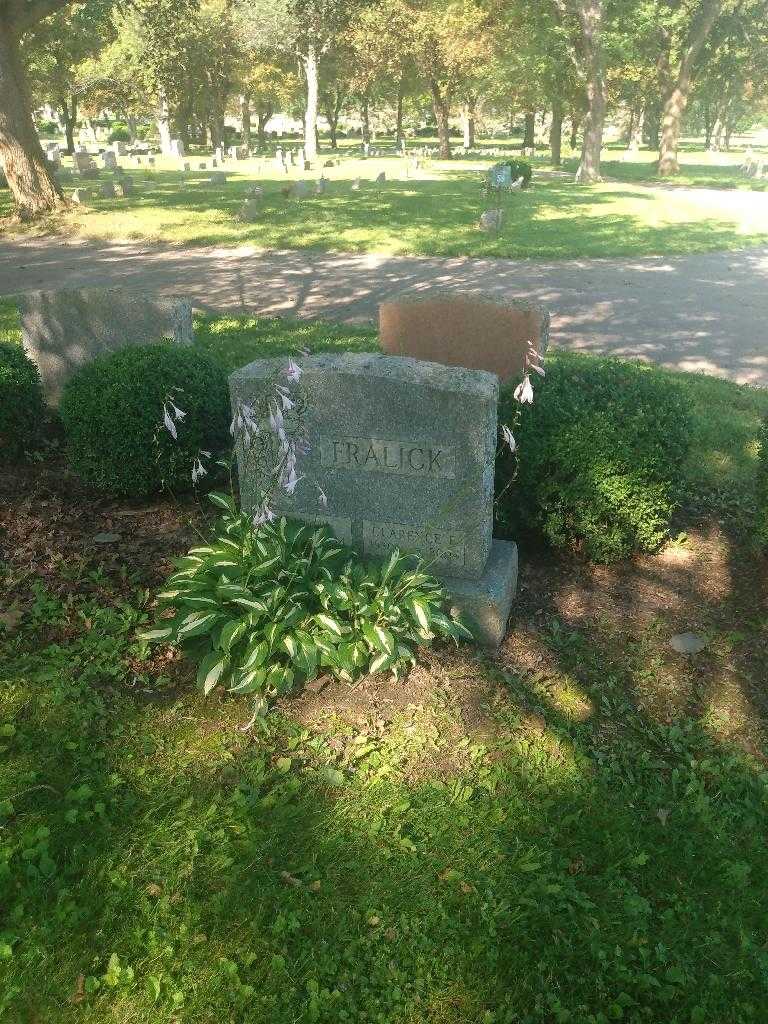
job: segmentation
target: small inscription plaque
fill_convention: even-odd
[[[390,522],[379,522],[363,520],[363,552],[369,554],[387,553],[396,547],[404,551],[413,551],[440,564],[461,567],[465,565],[466,555],[466,546],[465,537],[461,532],[448,529],[438,529],[427,526],[407,525]]]
[[[323,468],[388,473],[407,476],[453,479],[455,475],[455,449],[432,442],[383,440],[385,439],[352,437],[348,438],[324,438],[320,444],[320,463]]]

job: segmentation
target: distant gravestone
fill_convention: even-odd
[[[117,195],[124,198],[134,194],[134,186],[131,178],[127,177],[122,177],[115,186]]]
[[[129,344],[143,344],[169,338],[178,343],[190,343],[194,340],[191,304],[187,299],[133,295],[119,288],[23,292],[19,297],[23,348],[39,368],[46,400],[50,405],[58,405],[64,383],[73,373],[99,355],[117,350]]]
[[[313,523],[327,522],[342,541],[369,556],[385,557],[395,549],[421,556],[446,585],[481,641],[495,646],[503,637],[518,574],[516,545],[492,539],[494,477],[497,431],[498,381],[492,374],[373,354],[350,354],[309,356],[301,361],[301,415],[311,446],[295,465],[300,480],[292,496],[275,497],[276,511]],[[271,359],[253,362],[229,377],[233,409],[240,402],[255,403],[286,361]],[[266,470],[239,450],[242,508],[255,512],[263,490]],[[327,498],[327,506],[318,504],[319,487]]]
[[[223,171],[213,171],[209,177],[209,183],[213,185],[222,185],[227,183],[227,172]]]
[[[89,193],[86,189],[80,188],[75,188],[72,192],[70,196],[72,202],[78,205],[82,205],[89,197]]]
[[[102,166],[104,169],[111,170],[116,170],[118,166],[117,160],[117,156],[113,150],[106,150],[101,154]]]
[[[126,144],[120,141],[116,141],[111,144],[112,150],[116,156],[122,156],[126,155],[127,151]]]
[[[477,226],[482,230],[488,232],[500,231],[503,224],[504,210],[496,208],[487,210],[482,212]]]
[[[498,188],[509,188],[512,182],[512,170],[510,164],[497,164],[490,168],[488,174],[488,180],[491,187]]]
[[[316,182],[314,191],[316,195],[322,195],[326,193],[327,187],[327,181],[323,176]]]
[[[457,366],[479,369],[496,374],[503,381],[521,376],[529,341],[541,356],[548,347],[550,316],[542,305],[521,300],[500,299],[484,293],[471,294],[436,288],[420,292],[403,294],[381,304],[379,310],[380,345],[384,352]]]
[[[298,181],[293,186],[291,192],[292,197],[298,199],[306,198],[309,194],[310,189],[308,183],[304,181]]]
[[[185,147],[183,141],[180,139],[171,139],[170,144],[170,155],[180,159],[185,156]]]
[[[354,181],[351,187],[353,191],[360,191],[362,188],[362,183],[361,178],[357,177]]]
[[[112,181],[106,181],[101,183],[99,190],[99,196],[102,198],[115,198],[115,187]]]
[[[375,182],[378,184],[384,184],[386,181],[386,173],[383,171],[376,176]]]

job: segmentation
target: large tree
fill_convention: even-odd
[[[708,37],[723,7],[723,0],[701,0],[693,10],[683,40],[676,74],[664,106],[658,166],[658,173],[664,177],[680,172],[677,156],[682,119],[687,104],[697,62]]]
[[[53,211],[64,203],[62,191],[47,164],[32,117],[31,91],[21,52],[22,40],[46,18],[70,5],[71,0],[0,0],[0,157],[20,218],[27,219]]]

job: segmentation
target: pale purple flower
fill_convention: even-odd
[[[181,422],[185,418],[187,414],[181,410],[169,399],[168,402],[172,409],[175,417],[177,421]]]
[[[273,522],[276,517],[275,513],[265,504],[252,518],[253,526],[257,528],[265,524]]]
[[[193,461],[192,474],[192,481],[194,485],[207,474],[207,471],[199,458]]]
[[[270,402],[269,407],[269,421],[270,429],[279,436],[282,442],[281,432],[284,437],[284,419],[281,410]]]
[[[173,420],[169,413],[166,405],[164,403],[163,408],[163,419],[164,425],[175,441],[178,439],[177,429]]]
[[[510,428],[506,425],[501,425],[501,431],[502,437],[504,441],[508,446],[511,452],[515,452],[517,448],[517,444]]]
[[[277,384],[276,391],[282,403],[282,411],[285,412],[294,408],[295,404],[292,400],[288,391],[283,387]]]
[[[291,357],[288,362],[288,366],[285,372],[287,379],[293,383],[297,383],[301,377],[302,371]]]
[[[525,358],[525,362],[526,370],[531,369],[543,377],[545,376],[545,371],[541,363],[541,356],[538,350],[531,341],[528,341],[528,351]]]
[[[532,404],[534,396],[533,389],[529,374],[526,373],[522,381],[515,390],[514,395],[515,399],[522,404]]]
[[[295,470],[292,470],[289,474],[285,482],[284,487],[287,494],[292,495],[294,494],[297,484],[303,477],[296,474]]]
[[[320,506],[325,510],[328,506],[328,500],[327,496],[323,490],[318,485],[318,498]]]

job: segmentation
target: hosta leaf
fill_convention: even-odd
[[[222,627],[218,645],[222,651],[228,653],[237,642],[242,638],[248,626],[247,620],[240,619],[236,620],[231,620]]]
[[[229,692],[238,694],[242,694],[262,691],[267,674],[265,669],[261,668],[255,668],[250,670],[241,672],[233,683],[229,688]]]
[[[421,601],[414,599],[410,601],[410,606],[418,623],[422,629],[428,629],[430,622],[427,606]]]
[[[231,497],[215,492],[210,492],[208,495],[208,499],[215,505],[233,514],[236,514],[236,508],[233,500]]]
[[[269,645],[263,640],[252,644],[246,649],[241,666],[241,670],[251,670],[262,665],[267,658],[270,652]]]
[[[181,623],[178,629],[178,634],[179,639],[184,639],[203,634],[210,631],[219,619],[219,616],[215,613],[200,611],[195,611],[185,618]]]
[[[206,697],[222,679],[229,666],[229,657],[219,651],[212,651],[203,659],[198,669],[197,680]]]
[[[138,639],[148,641],[157,641],[166,639],[170,637],[173,631],[170,626],[165,628],[160,628],[143,632],[137,634]]]
[[[292,687],[294,679],[294,672],[289,668],[279,664],[273,664],[268,672],[266,679],[266,686],[274,690],[278,694],[286,693]]]
[[[234,599],[234,602],[242,607],[246,608],[250,611],[265,614],[268,610],[267,606],[264,602],[254,598],[245,598],[239,597]]]
[[[181,594],[175,603],[179,605],[183,605],[195,608],[203,608],[218,609],[219,605],[217,601],[209,597],[202,596],[198,594],[191,593],[189,594]]]
[[[275,571],[282,563],[282,559],[278,556],[274,556],[266,560],[251,569],[251,574],[257,577],[264,577],[269,575]]]
[[[394,659],[389,655],[382,653],[372,659],[370,663],[368,671],[372,674],[385,671],[394,663]]]
[[[342,636],[344,632],[339,622],[331,616],[322,613],[315,616],[316,620],[321,626],[337,636]]]

